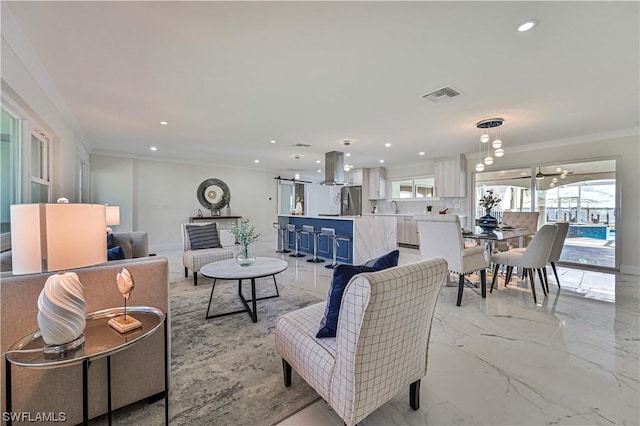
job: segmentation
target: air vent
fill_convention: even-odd
[[[307,148],[312,146],[311,145],[302,143],[297,143],[291,146],[294,147],[303,147]]]
[[[438,103],[460,95],[461,93],[449,86],[446,86],[439,89],[433,91],[422,96],[424,98],[434,103]]]

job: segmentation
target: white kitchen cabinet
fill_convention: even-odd
[[[379,167],[377,168],[372,168],[368,170],[369,185],[368,192],[369,199],[372,200],[387,199],[387,192],[386,169],[383,167]]]
[[[353,169],[345,173],[345,180],[347,184],[357,186],[362,186],[365,181],[365,169],[359,168],[361,169]]]
[[[462,154],[455,157],[439,159],[435,163],[435,197],[457,197],[461,198],[466,196],[466,166],[467,162],[465,156]]]
[[[397,223],[398,227],[397,230],[397,242],[400,244],[416,246],[419,246],[419,242],[417,226],[417,222],[412,217],[408,216],[397,216]]]

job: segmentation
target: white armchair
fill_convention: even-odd
[[[485,251],[482,246],[477,246],[465,248],[459,217],[455,215],[427,215],[425,216],[416,216],[417,225],[419,236],[421,254],[423,259],[435,257],[444,257],[448,263],[449,271],[459,275],[457,306],[461,305],[462,297],[465,281],[465,275],[480,271],[482,298],[486,298],[486,269],[489,265],[489,261],[485,255]]]
[[[427,374],[427,359],[432,318],[438,294],[447,274],[446,260],[438,258],[383,270],[378,272],[358,274],[350,280],[344,292],[340,310],[336,337],[315,338],[327,303],[319,303],[289,313],[277,319],[275,334],[276,351],[282,356],[285,386],[290,386],[292,368],[311,386],[348,425],[354,425],[376,409],[394,397],[404,387],[410,385],[410,405],[416,411],[419,407],[419,395],[420,379]]]
[[[212,262],[234,258],[234,253],[235,237],[227,230],[219,228],[216,223],[220,241],[222,247],[192,250],[191,243],[187,229],[187,226],[204,226],[208,223],[199,223],[197,224],[182,224],[183,248],[183,263],[185,270],[185,278],[188,277],[188,271],[191,270],[194,278],[194,285],[197,285],[197,274],[200,270],[202,266]]]

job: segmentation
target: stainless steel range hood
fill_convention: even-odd
[[[319,183],[322,185],[345,185],[344,176],[344,152],[333,151],[325,154],[325,180]]]

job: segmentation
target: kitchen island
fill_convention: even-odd
[[[362,264],[371,259],[378,257],[396,249],[397,235],[396,218],[383,216],[318,216],[278,215],[278,221],[280,225],[294,224],[297,229],[302,229],[302,225],[312,225],[317,232],[324,228],[333,228],[337,236],[348,238],[348,241],[340,241],[337,252],[337,259],[339,263]],[[318,256],[328,260],[333,259],[333,241],[322,233],[318,238]],[[299,252],[313,255],[313,236],[302,234],[300,239]],[[288,250],[295,250],[295,232],[288,232]]]

